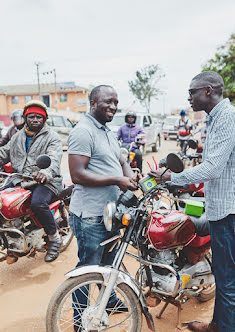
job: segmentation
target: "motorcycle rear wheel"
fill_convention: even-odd
[[[97,273],[91,273],[68,279],[57,289],[50,302],[47,310],[46,321],[46,332],[53,332],[74,331],[76,326],[77,331],[84,331],[82,322],[86,313],[93,309],[99,296],[99,290],[103,285],[105,288],[103,277]],[[106,310],[102,318],[106,320],[107,325],[96,331],[103,331],[108,330],[111,332],[141,332],[142,320],[142,313],[140,304],[136,295],[128,285],[124,284],[120,284],[116,286],[115,291],[118,298],[125,304],[128,309],[128,312],[118,312],[118,308],[114,307],[114,309],[110,311]],[[78,300],[74,303],[72,299],[72,293],[82,288],[81,292],[87,291],[88,304],[85,305],[78,302]],[[74,307],[75,306],[78,312],[80,311],[80,316],[74,321],[73,313]],[[84,306],[82,312],[80,304]]]
[[[69,225],[69,215],[67,209],[63,206],[62,214],[60,210],[60,212],[61,218],[58,220],[56,220],[59,232],[62,238],[62,243],[60,247],[60,252],[61,252],[65,251],[70,244],[73,238],[73,233]],[[62,215],[63,213],[63,217]]]
[[[216,287],[215,283],[214,283],[210,285],[202,291],[200,293],[198,297],[197,298],[198,301],[201,302],[206,302],[213,298],[215,295]]]
[[[198,297],[197,298],[198,301],[201,302],[206,302],[213,298],[215,295],[216,290],[216,286],[215,282],[206,287],[205,289],[200,292]],[[209,259],[210,264],[212,264],[212,257],[211,250],[207,256],[208,261]]]

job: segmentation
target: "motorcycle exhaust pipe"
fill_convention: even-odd
[[[17,253],[25,253],[31,249],[30,247],[29,249],[27,243],[26,238],[23,232],[21,232],[21,231],[14,228],[0,228],[0,232],[7,233],[5,232],[10,232],[18,234],[22,238],[24,245],[24,246],[23,250],[17,249],[8,249],[8,252]]]

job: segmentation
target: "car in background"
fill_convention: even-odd
[[[72,123],[69,119],[62,115],[54,113],[48,113],[48,116],[47,123],[54,131],[58,133],[62,141],[63,149],[64,150],[68,149],[67,148],[67,143],[68,137],[72,128],[73,128],[75,124]]]
[[[162,129],[162,133],[165,141],[166,140],[169,138],[177,139],[178,131],[176,128],[177,122],[180,118],[181,117],[175,116],[167,116],[163,123]]]
[[[136,124],[142,127],[146,135],[146,140],[145,151],[150,146],[153,152],[157,152],[159,149],[161,142],[161,136],[160,131],[158,127],[154,121],[151,115],[146,113],[136,113],[137,117],[136,120]],[[121,126],[125,124],[125,117],[126,113],[122,113],[118,112],[119,113],[116,113],[112,121],[113,122],[107,123],[107,124],[110,129],[115,133],[117,134],[118,130]]]

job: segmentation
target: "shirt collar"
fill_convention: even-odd
[[[207,125],[209,125],[211,122],[221,110],[225,105],[230,103],[229,99],[227,98],[222,100],[217,104],[216,104],[214,108],[211,111],[206,117],[207,121]]]
[[[217,104],[215,106],[211,111],[208,116],[210,118],[208,119],[215,117],[221,109],[221,107],[224,107],[225,105],[230,103],[229,99],[227,98],[225,99],[224,99]]]
[[[136,123],[131,124],[127,123],[126,122],[127,127],[135,127],[136,125]]]
[[[86,117],[92,121],[97,128],[102,129],[106,131],[110,131],[110,128],[109,128],[105,125],[102,124],[98,121],[90,114],[89,113],[85,115]]]

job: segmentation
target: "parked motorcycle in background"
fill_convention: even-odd
[[[30,207],[32,192],[30,189],[36,183],[31,176],[24,176],[18,173],[10,173],[10,166],[9,163],[6,167],[7,172],[0,172],[0,177],[1,181],[0,186],[0,262],[6,261],[9,264],[15,263],[22,256],[34,257],[37,251],[45,251],[48,241],[47,235],[45,234],[44,230],[34,215]],[[68,217],[68,208],[73,185],[71,185],[63,190],[57,197],[55,201],[49,205],[56,222],[60,234],[62,238],[62,244],[59,250],[62,252],[68,247],[72,240],[73,234],[69,226]],[[42,155],[37,158],[36,164],[40,169],[44,169],[50,166],[51,161],[49,156]],[[20,186],[12,188],[4,189],[15,178],[20,179]]]
[[[120,241],[119,249],[111,266],[83,266],[75,269],[66,274],[68,278],[57,290],[50,301],[47,312],[46,323],[47,332],[67,331],[70,327],[80,331],[113,331],[140,332],[142,324],[142,314],[144,314],[149,328],[155,332],[153,320],[148,308],[157,306],[162,301],[166,303],[157,317],[160,318],[169,303],[178,307],[178,327],[181,323],[181,305],[191,297],[195,297],[200,301],[207,301],[213,297],[215,292],[215,284],[211,269],[210,236],[200,237],[197,233],[197,226],[193,219],[198,220],[203,209],[192,202],[185,202],[185,210],[181,211],[174,208],[177,198],[174,194],[175,190],[185,188],[174,186],[170,183],[157,183],[153,177],[147,176],[139,181],[139,185],[143,194],[138,198],[132,191],[127,191],[120,196],[117,203],[108,202],[105,208],[104,217],[104,223],[107,231],[123,230],[120,234],[100,244],[102,246],[112,242]],[[183,171],[183,163],[177,154],[171,153],[166,158],[167,168],[177,173]],[[126,253],[138,261],[140,265],[135,277],[131,276],[123,261]],[[114,288],[120,302],[126,306],[125,312],[119,310],[119,302],[111,311],[106,307]],[[171,208],[157,207],[157,203],[165,198],[170,201]],[[87,300],[85,304],[79,303],[79,299],[73,296],[75,291],[86,296]],[[136,250],[136,254],[127,252],[128,245],[132,245]],[[75,308],[78,315],[73,316]],[[195,217],[190,217],[189,213]]]

